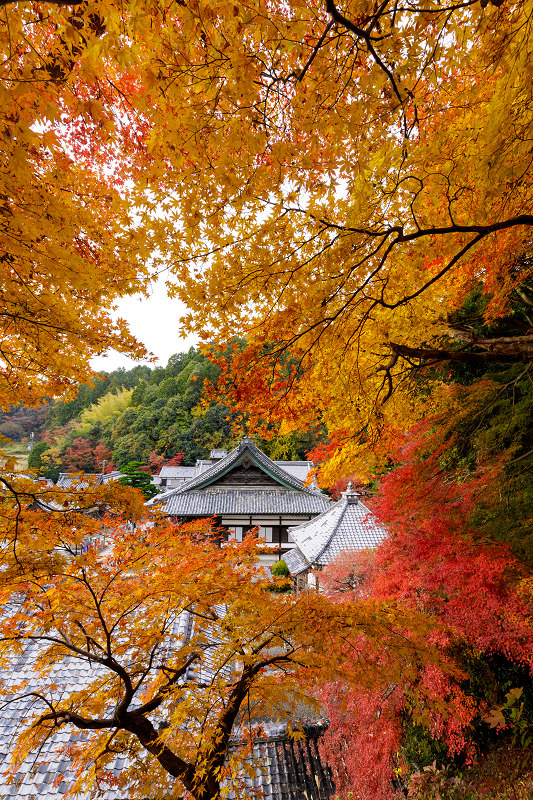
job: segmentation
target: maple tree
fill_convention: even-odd
[[[80,163],[60,137],[61,115],[67,112],[59,92],[67,83],[53,78],[41,79],[54,64],[53,22],[46,23],[46,35],[31,56],[33,43],[24,43],[24,29],[32,23],[26,3],[20,12],[9,7],[3,10],[1,41],[3,55],[1,101],[2,148],[0,173],[2,273],[2,366],[0,390],[3,408],[22,401],[35,405],[43,397],[74,388],[89,372],[89,359],[111,347],[140,356],[145,352],[127,330],[123,321],[113,321],[111,313],[114,301],[120,296],[142,289],[146,274],[141,236],[135,244],[130,206],[110,182],[98,177]],[[72,101],[84,103],[73,91]]]
[[[218,89],[216,110],[233,152],[225,181],[214,169],[219,183],[216,212],[202,197],[194,202],[209,264],[192,273],[187,262],[179,272],[191,311],[188,330],[216,330],[222,344],[236,333],[246,336],[249,346],[237,356],[222,386],[234,403],[248,412],[255,424],[274,419],[285,433],[321,419],[338,439],[323,480],[366,464],[408,420],[422,413],[403,389],[414,359],[519,360],[531,358],[531,336],[476,339],[473,351],[458,353],[448,343],[453,332],[446,321],[476,280],[491,297],[487,317],[498,316],[512,292],[530,275],[531,261],[522,257],[530,242],[530,162],[521,136],[531,123],[528,65],[530,50],[528,4],[381,4],[373,10],[365,3],[328,4],[269,6],[265,20],[243,25],[239,42],[222,48],[232,59],[235,90],[231,110],[224,108],[226,83]],[[235,149],[234,115],[251,124],[242,151]],[[216,45],[207,27],[204,64]],[[223,26],[218,36],[235,42]],[[218,130],[203,139],[207,146]],[[194,243],[186,257],[194,258]]]
[[[182,453],[178,453],[170,459],[164,462],[164,466],[178,466],[182,464],[184,454]]]
[[[63,463],[68,471],[77,472],[99,473],[108,472],[113,469],[112,460],[112,451],[100,441],[95,447],[89,439],[82,437],[77,437],[65,451],[63,455]]]
[[[40,234],[52,250],[41,257],[61,260],[64,247],[76,252],[71,282],[61,269],[53,271],[74,291],[82,275],[101,290],[90,302],[104,312],[117,293],[131,291],[146,275],[149,253],[165,258],[177,280],[172,290],[185,299],[190,309],[185,328],[223,343],[240,333],[248,345],[235,359],[225,387],[233,401],[253,410],[251,424],[263,420],[282,424],[282,435],[321,419],[338,443],[325,479],[353,469],[358,456],[377,459],[377,446],[420,412],[405,389],[413,361],[449,358],[524,360],[531,357],[531,336],[477,338],[472,349],[457,357],[448,320],[475,280],[491,298],[485,314],[496,317],[529,276],[530,196],[530,2],[385,3],[373,8],[362,2],[264,3],[258,0],[246,7],[207,0],[169,8],[159,3],[114,4],[97,0],[65,8],[54,4],[41,20],[38,4],[4,5],[3,42],[18,54],[5,60],[6,203],[14,203],[13,174],[19,174],[17,189],[36,193],[6,214],[17,246],[9,257],[23,261],[23,248],[37,242],[29,210],[58,198]],[[56,328],[75,339],[82,329],[66,317],[66,302]],[[86,347],[95,350],[96,322],[95,314],[85,314]],[[20,274],[22,288],[40,275],[35,265]],[[62,355],[54,355],[60,372],[72,374]],[[34,356],[39,374],[54,367]],[[26,354],[46,351],[27,342]],[[75,219],[76,232],[58,221]],[[27,320],[19,332],[32,339]]]
[[[516,727],[501,715],[495,716],[509,687],[530,686],[532,640],[530,595],[515,585],[510,576],[521,566],[504,552],[496,554],[490,549],[472,545],[452,524],[440,526],[433,519],[430,527],[394,528],[393,535],[374,555],[347,553],[320,574],[321,586],[342,600],[373,595],[384,598],[401,597],[403,602],[427,611],[435,620],[433,641],[438,643],[443,659],[456,665],[458,672],[453,676],[434,666],[421,666],[415,702],[412,698],[412,686],[404,679],[368,689],[339,682],[326,682],[317,694],[332,723],[321,744],[323,754],[332,767],[340,798],[353,794],[362,800],[390,800],[394,794],[391,776],[397,770],[406,787],[415,768],[427,767],[437,759],[438,764],[472,765],[489,737],[487,721],[501,733]],[[514,736],[519,740],[518,727]]]
[[[375,552],[345,553],[320,574],[321,587],[337,599],[375,596],[395,600],[432,615],[442,654],[464,672],[459,683],[429,667],[420,678],[428,695],[426,725],[432,737],[416,732],[412,704],[404,698],[402,681],[390,693],[329,684],[322,690],[323,701],[334,723],[325,736],[324,749],[338,777],[339,792],[358,791],[362,797],[391,797],[390,771],[399,766],[406,778],[429,752],[430,756],[423,765],[475,759],[487,742],[488,720],[500,734],[511,731],[517,742],[521,741],[520,723],[507,720],[500,710],[509,691],[530,686],[533,644],[531,579],[530,492],[530,429],[523,422],[530,417],[531,393],[528,370],[519,365],[479,375],[463,374],[463,382],[448,386],[451,401],[448,411],[420,422],[397,441],[392,454],[396,465],[381,479],[371,507],[391,533]],[[522,707],[524,731],[530,723],[531,711]],[[441,717],[435,698],[448,708],[448,719]],[[410,738],[419,745],[423,742],[422,752],[409,751]],[[347,738],[356,743],[352,750],[342,747]]]
[[[430,708],[426,730],[413,721],[413,706],[403,698],[401,681],[392,694],[373,690],[368,692],[332,684],[323,688],[324,704],[335,723],[324,737],[324,750],[338,777],[340,793],[356,790],[363,797],[391,797],[390,770],[397,768],[414,796],[419,796],[415,784],[423,778],[410,776],[422,767],[449,764],[452,772],[482,756],[488,742],[509,739],[524,748],[522,761],[527,760],[526,731],[530,730],[532,712],[527,700],[513,716],[507,709],[516,704],[515,693],[530,697],[532,640],[531,619],[531,409],[532,397],[529,365],[508,363],[486,365],[458,363],[435,366],[420,376],[417,389],[423,398],[429,387],[440,384],[443,406],[390,443],[391,465],[381,478],[370,506],[391,534],[374,553],[345,553],[320,575],[321,586],[337,598],[373,595],[398,600],[434,616],[443,654],[464,672],[459,686],[431,669],[424,677],[427,693],[454,708],[452,726]],[[484,298],[476,291],[464,301],[458,324],[468,323],[475,335],[488,336],[483,317]],[[509,314],[491,325],[490,335],[507,336],[527,321],[528,307],[519,296],[513,303]],[[348,751],[341,745],[347,737],[357,744]],[[446,779],[436,771],[435,781]]]
[[[354,796],[361,800],[390,800],[395,795],[391,778],[399,764],[397,753],[400,747],[402,736],[401,713],[404,705],[400,689],[390,687],[371,691],[357,690],[339,682],[327,682],[319,689],[318,693],[322,706],[330,719],[331,723],[320,744],[321,752],[333,771],[337,795],[341,797]]]
[[[141,536],[124,531],[114,536],[111,552],[99,554],[96,548],[80,554],[76,546],[81,533],[72,530],[72,518],[63,524],[51,523],[48,533],[61,548],[50,549],[48,558],[37,562],[24,555],[24,545],[35,542],[35,533],[24,528],[17,540],[17,562],[0,579],[3,612],[0,621],[0,653],[4,667],[27,646],[37,647],[34,680],[18,682],[16,675],[1,688],[7,703],[28,696],[33,704],[12,755],[14,769],[66,725],[84,731],[88,736],[68,748],[76,789],[101,787],[109,780],[136,797],[162,789],[180,794],[184,788],[197,800],[215,800],[247,755],[246,747],[230,749],[232,733],[251,737],[266,715],[292,720],[293,709],[306,698],[312,703],[311,687],[328,676],[368,685],[379,679],[382,684],[396,674],[415,674],[420,646],[428,627],[418,614],[420,634],[407,639],[402,631],[414,615],[372,601],[365,604],[331,603],[314,592],[300,597],[271,595],[272,578],[258,568],[258,547],[253,539],[219,548],[209,538],[209,523],[196,523],[180,528],[165,522],[144,528]],[[72,657],[91,666],[86,684],[63,686],[54,673],[55,665]],[[389,655],[386,667],[377,664],[369,676],[367,660],[376,646]],[[114,760],[123,753],[128,758],[119,775],[113,773]],[[420,656],[440,663],[437,650]],[[184,615],[192,620],[191,634],[182,633],[190,628]],[[357,645],[346,642],[349,632]]]
[[[18,173],[21,187],[39,194],[23,206],[27,210],[54,197],[80,204],[71,188],[89,182],[85,196],[106,198],[96,218],[94,204],[74,209],[79,230],[93,225],[73,250],[90,241],[103,273],[116,281],[119,249],[123,284],[115,290],[102,283],[106,301],[138,280],[149,236],[164,249],[191,309],[190,327],[199,330],[214,321],[221,342],[242,331],[250,344],[237,369],[242,375],[251,360],[271,366],[281,351],[291,353],[293,367],[265,393],[274,407],[281,392],[289,429],[318,413],[327,415],[330,429],[346,431],[341,407],[316,389],[318,375],[333,385],[362,384],[359,415],[365,423],[403,374],[404,356],[413,356],[412,348],[431,352],[446,329],[446,313],[457,306],[474,274],[494,296],[490,312],[496,314],[531,268],[519,259],[527,249],[530,224],[528,134],[531,118],[529,87],[529,3],[385,3],[374,9],[357,2],[255,3],[246,8],[209,1],[186,6],[90,3],[64,8],[53,4],[44,20],[32,4],[4,6],[4,47],[19,47],[20,55],[5,60],[7,147],[5,176]],[[133,203],[144,223],[121,239],[116,227]],[[13,241],[34,242],[30,216],[8,212],[14,226],[28,225],[27,240],[19,230]],[[289,403],[295,381],[310,401]],[[514,340],[515,357],[524,358],[529,342]],[[49,216],[51,234],[58,229],[59,205]],[[170,235],[167,217],[179,224],[180,236]],[[510,344],[479,342],[494,353]],[[394,398],[384,412],[394,424]],[[128,192],[127,180],[149,191]],[[248,393],[266,381],[245,381]],[[159,202],[159,220],[147,213]],[[64,229],[61,247],[70,240]],[[113,189],[122,180],[122,195]],[[195,265],[209,260],[199,273]]]

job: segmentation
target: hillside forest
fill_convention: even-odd
[[[132,461],[140,462],[150,474],[157,474],[161,466],[168,463],[194,465],[199,458],[208,458],[211,448],[233,449],[245,429],[245,419],[220,402],[202,400],[204,388],[213,387],[221,373],[216,364],[193,347],[188,352],[172,356],[165,367],[136,366],[129,370],[122,369],[105,374],[95,375],[91,383],[78,386],[74,399],[47,401],[36,408],[16,407],[3,413],[0,434],[20,446],[24,453],[31,434],[35,434],[27,465],[39,475],[56,481],[60,472],[77,472],[100,473],[122,468]],[[319,431],[315,428],[301,434],[296,433],[257,440],[258,445],[274,459],[301,460],[320,440]]]

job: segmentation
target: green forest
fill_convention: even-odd
[[[121,369],[96,376],[92,383],[80,385],[74,399],[49,401],[36,408],[16,407],[2,414],[0,434],[25,448],[33,431],[34,441],[27,465],[39,475],[56,481],[60,472],[75,472],[100,473],[123,468],[132,461],[142,462],[155,475],[164,463],[194,465],[197,459],[208,457],[212,448],[233,448],[245,429],[228,407],[219,402],[201,403],[203,388],[217,382],[219,367],[195,348],[190,348],[188,352],[172,355],[165,367],[136,366],[129,370]],[[307,454],[319,441],[318,434],[312,432],[258,440],[259,446],[275,459],[305,459]]]

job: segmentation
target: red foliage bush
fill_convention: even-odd
[[[465,647],[476,653],[501,654],[510,660],[533,668],[532,600],[521,588],[521,578],[527,573],[506,545],[486,541],[472,522],[481,494],[486,502],[497,483],[499,464],[471,475],[466,481],[452,480],[439,466],[445,446],[419,459],[427,424],[401,453],[403,463],[383,479],[372,509],[391,534],[375,552],[346,552],[319,574],[322,589],[339,600],[375,597],[429,615],[436,625],[427,643],[437,645],[453,665],[454,648]],[[321,689],[320,698],[332,723],[322,742],[324,754],[333,768],[340,798],[352,793],[353,800],[389,800],[393,795],[391,778],[401,738],[401,714],[425,725],[433,736],[445,742],[451,756],[462,753],[468,762],[475,755],[468,728],[481,711],[477,701],[463,691],[460,672],[456,677],[432,664],[421,665],[416,683],[384,687],[373,692],[349,691],[332,684]]]

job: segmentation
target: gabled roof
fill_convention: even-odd
[[[364,504],[360,502],[357,494],[349,487],[339,501],[324,513],[305,523],[289,528],[290,535],[297,546],[284,557],[291,574],[295,576],[313,567],[327,565],[342,552],[350,550],[362,550],[375,548],[387,536],[387,531],[379,525],[375,518]]]
[[[325,497],[316,489],[306,485],[295,474],[274,461],[259,449],[249,437],[244,437],[236,448],[195,477],[181,485],[153,497],[149,502],[150,505],[168,500],[175,495],[182,495],[193,491],[204,490],[214,484],[234,469],[240,466],[252,466],[262,472],[281,489],[298,492],[303,492],[307,495]],[[306,464],[305,475],[309,470],[309,462],[294,462],[301,475]],[[320,511],[326,507],[322,503]]]
[[[196,477],[176,490],[182,492],[203,488],[213,483],[241,464],[250,463],[265,473],[285,488],[300,490],[304,490],[303,482],[278,465],[257,447],[251,438],[245,436],[234,450]]]

